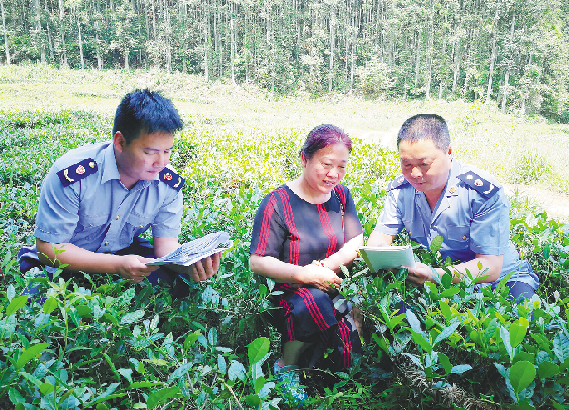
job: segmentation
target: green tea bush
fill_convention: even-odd
[[[293,407],[284,402],[270,365],[280,355],[280,337],[265,321],[274,284],[250,273],[248,264],[250,237],[256,208],[266,193],[300,174],[298,151],[307,131],[230,130],[221,123],[197,117],[177,139],[172,164],[187,178],[181,240],[189,240],[212,231],[225,230],[231,234],[235,246],[224,253],[218,274],[207,283],[190,284],[193,290],[185,299],[172,301],[167,289],[143,284],[134,286],[107,275],[77,277],[67,282],[59,274],[50,282],[36,269],[22,277],[14,258],[19,247],[34,240],[32,235],[41,181],[55,159],[72,147],[109,138],[111,117],[92,113],[66,111],[59,113],[0,113],[0,231],[2,239],[0,301],[0,409],[246,409],[273,409]],[[335,374],[321,371],[306,371],[303,379],[310,396],[304,408],[320,409],[459,408],[566,408],[569,356],[567,273],[569,246],[569,227],[514,201],[512,212],[512,238],[523,257],[528,258],[543,283],[536,297],[517,306],[506,299],[507,289],[502,285],[495,291],[475,289],[472,279],[451,286],[448,274],[423,289],[408,288],[404,271],[371,276],[360,260],[348,270],[341,290],[364,314],[364,354],[349,371]],[[399,174],[396,153],[356,140],[345,182],[351,190],[367,237],[382,209],[386,183]],[[415,253],[432,266],[444,265],[435,248]],[[39,286],[40,298],[21,294],[26,286]],[[400,311],[402,301],[409,305],[405,314]]]

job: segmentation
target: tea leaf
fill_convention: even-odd
[[[120,322],[121,325],[130,324],[144,317],[144,310],[136,310],[138,311],[128,313],[123,316]]]
[[[420,333],[422,332],[421,325],[420,321],[419,321],[414,313],[409,309],[407,309],[405,314],[408,322],[411,328],[414,332]],[[390,323],[390,327],[392,330],[394,326],[393,325],[392,327]]]
[[[411,333],[413,341],[422,348],[425,352],[429,353],[431,352],[433,347],[431,345],[421,334],[412,330],[411,329]]]
[[[182,365],[171,374],[168,379],[168,383],[171,383],[179,379],[183,376],[190,370],[193,365],[193,362],[189,362]]]
[[[509,356],[510,356],[510,360],[513,361],[514,353],[514,351],[510,343],[510,335],[508,330],[504,327],[500,327],[500,335],[502,339],[502,341]]]
[[[436,345],[454,333],[458,327],[460,323],[458,320],[447,327],[443,329],[443,330],[436,338],[434,342],[434,345]]]
[[[8,391],[8,395],[11,402],[16,405],[17,404],[24,403],[26,402],[25,398],[23,398],[19,391],[14,388],[11,387]]]
[[[471,366],[467,364],[462,364],[464,365],[457,365],[452,367],[451,373],[456,374],[462,374],[467,371],[472,369],[472,366]]]
[[[154,392],[148,396],[147,405],[147,409],[150,410],[154,408],[159,404],[170,399],[175,398],[181,397],[181,390],[177,387],[171,387],[167,388],[164,388]]]
[[[50,297],[44,303],[42,308],[43,310],[46,314],[49,314],[58,307],[58,302],[56,298]]]
[[[538,369],[539,378],[541,379],[545,379],[550,378],[555,375],[559,373],[559,366],[549,361],[545,361],[541,363],[540,362]]]
[[[28,300],[28,295],[23,295],[18,297],[14,297],[11,301],[6,310],[6,316],[10,316],[11,315],[20,309],[25,306]]]
[[[20,369],[37,355],[44,351],[49,345],[48,343],[39,343],[32,346],[28,349],[24,351],[18,359],[16,363],[16,369]]]
[[[438,353],[438,359],[441,365],[445,371],[445,375],[451,372],[451,371],[453,367],[448,357],[443,353]]]
[[[513,348],[517,346],[522,342],[525,337],[528,328],[519,322],[517,321],[510,325],[510,331],[509,329],[510,339],[510,343]]]
[[[231,363],[230,367],[228,371],[228,376],[231,381],[233,381],[238,378],[244,381],[246,378],[246,371],[244,366],[239,362],[235,360],[232,360]]]
[[[569,340],[561,331],[553,338],[553,350],[555,355],[562,364],[565,360],[569,358]]]
[[[444,241],[444,240],[443,236],[439,235],[437,235],[431,242],[429,248],[431,252],[435,252],[439,251]]]
[[[218,354],[217,362],[218,368],[219,373],[223,375],[226,373],[227,369],[227,364],[225,358],[220,354]]]
[[[526,361],[519,361],[514,364],[510,369],[509,375],[510,381],[516,395],[518,395],[521,391],[529,386],[534,379],[536,375],[536,371],[534,365]]]
[[[269,339],[265,337],[261,337],[256,339],[248,345],[248,356],[250,365],[251,365],[261,360],[269,351],[270,347],[270,343]]]

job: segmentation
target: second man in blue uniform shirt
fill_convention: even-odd
[[[466,270],[475,275],[480,273],[479,262],[486,277],[477,286],[496,286],[507,274],[513,273],[508,283],[511,296],[516,299],[522,296],[531,297],[537,289],[539,281],[528,262],[520,259],[517,251],[510,240],[509,202],[500,184],[491,176],[472,167],[464,165],[453,159],[448,128],[443,118],[437,115],[419,114],[405,121],[398,135],[397,143],[403,175],[395,180],[388,186],[385,206],[368,241],[368,246],[386,246],[391,244],[395,237],[404,227],[412,240],[428,248],[434,238],[440,235],[444,240],[440,250],[443,258],[449,257],[456,263],[451,270],[455,273],[454,282],[460,281]],[[414,268],[409,268],[408,280],[418,285],[434,280],[430,266],[418,262]],[[440,267],[436,272],[441,276],[444,272]]]

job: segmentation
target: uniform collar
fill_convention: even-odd
[[[104,160],[103,172],[101,182],[103,184],[111,180],[120,180],[120,174],[116,163],[116,159],[113,142],[111,141],[108,146],[104,150]],[[144,180],[144,181],[139,180],[133,188],[134,189],[139,189],[147,187],[152,181],[159,181],[159,174],[153,180],[149,181]]]
[[[104,160],[103,172],[101,182],[104,183],[114,179],[120,180],[120,175],[116,163],[116,159],[114,151],[114,145],[112,139],[108,146],[104,150]]]
[[[457,184],[459,183],[459,179],[457,177],[460,173],[462,167],[459,161],[452,159],[451,162],[451,168],[449,173],[449,177],[447,181],[447,184],[445,188],[445,196],[447,197],[454,196],[458,195],[458,189]]]

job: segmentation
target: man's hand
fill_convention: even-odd
[[[215,275],[219,267],[221,253],[217,253],[213,255],[205,258],[199,261],[192,265],[192,279],[196,282],[198,282],[209,279]]]
[[[427,281],[434,282],[432,275],[431,267],[423,263],[417,262],[413,268],[412,267],[402,266],[403,268],[407,268],[409,273],[407,277],[407,281],[411,282],[411,284],[415,286],[419,286],[423,285]]]
[[[146,263],[152,261],[153,259],[146,258],[136,255],[125,255],[120,257],[120,260],[117,266],[117,273],[124,279],[128,280],[133,283],[139,283],[143,280],[160,266],[147,266]]]
[[[341,278],[337,276],[335,272],[328,268],[314,264],[310,264],[303,267],[303,280],[304,284],[310,284],[314,286],[319,289],[327,292],[336,288],[341,284],[342,280]]]

